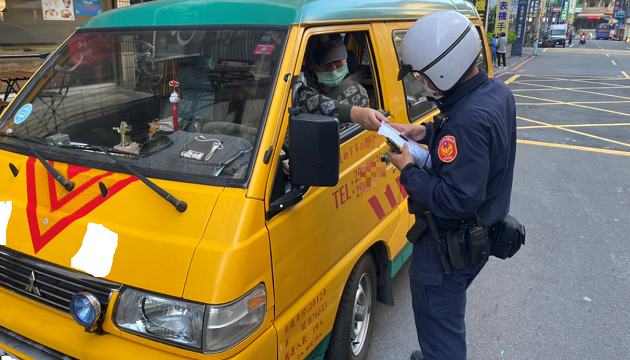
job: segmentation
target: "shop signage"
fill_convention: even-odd
[[[75,0],[41,0],[42,6],[43,20],[67,21],[71,21],[75,20],[73,2]]]
[[[509,27],[510,5],[510,1],[503,0],[499,0],[497,11],[497,17],[495,23],[495,33],[500,33],[504,32],[507,34]]]
[[[555,6],[551,8],[552,12],[560,12],[562,8],[559,6]]]
[[[485,0],[470,0],[473,4],[478,12],[481,23],[485,23],[487,10],[487,1]]]
[[[517,37],[512,49],[512,56],[522,56],[522,48],[525,38],[525,27],[527,19],[528,3],[529,0],[519,0],[518,5],[517,11],[515,32]]]
[[[562,8],[560,18],[561,21],[566,21],[568,16],[568,7],[566,3],[566,0],[564,0],[562,4]]]
[[[97,15],[101,13],[102,9],[101,0],[75,0],[75,13],[78,15]]]
[[[625,10],[622,9],[618,10],[615,14],[615,18],[620,19],[626,18],[625,17],[626,15]]]

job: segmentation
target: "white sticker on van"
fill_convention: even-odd
[[[110,273],[113,262],[114,255],[118,244],[118,234],[106,228],[102,225],[93,223],[88,223],[87,231],[84,237],[82,245],[77,254],[71,260],[71,266],[76,269],[84,271],[96,277],[105,277]]]
[[[0,201],[0,245],[6,246],[7,242],[6,230],[7,230],[9,220],[11,215],[12,209],[12,202],[10,201],[4,202]]]
[[[26,104],[19,109],[14,118],[14,122],[15,124],[19,124],[23,122],[29,117],[31,113],[33,108],[32,104],[28,103],[30,104]]]

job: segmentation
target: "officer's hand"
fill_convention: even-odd
[[[351,111],[351,121],[358,124],[362,127],[367,130],[373,131],[377,131],[380,127],[380,122],[386,120],[385,116],[379,112],[373,109],[369,108],[365,108],[354,106],[352,106]]]
[[[398,170],[402,170],[406,166],[411,163],[413,163],[413,157],[410,152],[406,143],[403,146],[403,154],[398,154],[393,151],[391,147],[388,152],[388,155],[392,163]]]
[[[401,124],[391,123],[389,124],[402,135],[408,139],[415,141],[421,141],[426,135],[426,126],[422,125]]]

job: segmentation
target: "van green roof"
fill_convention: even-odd
[[[217,25],[280,25],[285,26],[299,23],[302,16],[302,23],[312,23],[350,20],[383,19],[415,19],[431,11],[449,9],[458,11],[467,16],[477,16],[474,6],[465,0],[433,0],[429,1],[391,0],[307,0],[303,1],[293,0],[158,0],[145,3],[107,11],[87,21],[82,28],[101,28],[143,26]]]

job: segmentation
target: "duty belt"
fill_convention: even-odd
[[[407,234],[407,238],[411,243],[415,243],[423,234],[427,229],[433,243],[436,253],[444,274],[452,274],[452,268],[461,269],[465,265],[477,265],[484,264],[489,259],[489,244],[488,233],[482,221],[476,215],[474,221],[461,221],[456,229],[439,229],[432,214],[428,211],[424,211],[424,216],[417,217],[416,222],[412,227]]]

